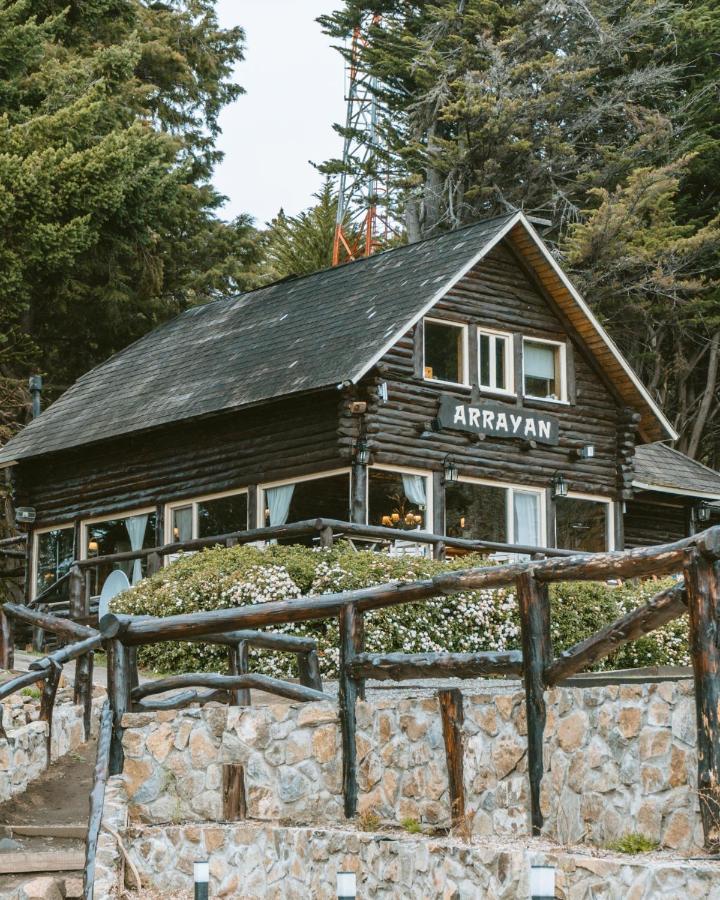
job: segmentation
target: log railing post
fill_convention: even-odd
[[[464,719],[462,694],[459,689],[438,690],[438,698],[440,707],[448,773],[448,788],[451,810],[451,821],[454,828],[461,826],[465,817],[464,776],[463,725]]]
[[[130,692],[130,682],[128,660],[128,656],[122,642],[118,640],[112,640],[112,671],[109,675],[111,681],[110,688],[110,698],[113,714],[113,731],[110,752],[110,774],[121,774],[123,767],[124,755],[122,745],[122,717],[128,711]]]
[[[83,707],[84,737],[86,741],[90,738],[92,712],[94,651],[92,651],[79,657],[76,662],[75,686],[74,691],[74,702]]]
[[[333,546],[334,538],[332,525],[324,525],[320,530],[320,546],[325,549],[331,549]]]
[[[48,727],[46,739],[47,753],[47,766],[49,766],[51,761],[51,748],[54,704],[62,670],[61,666],[53,661],[45,678],[42,692],[39,719],[46,722]]]
[[[299,677],[300,684],[318,690],[322,691],[322,681],[320,671],[318,653],[313,649],[312,651],[304,651],[297,653],[297,657]]]
[[[248,645],[247,641],[240,641],[235,644],[228,647],[228,670],[230,675],[242,675],[247,674],[249,670],[248,657]],[[229,693],[229,705],[236,706],[251,706],[251,700],[250,690],[246,688],[233,689]]]
[[[689,551],[684,569],[690,627],[690,653],[694,672],[697,736],[698,792],[706,849],[715,852],[720,851],[720,580],[720,562],[696,551]]]
[[[547,585],[539,584],[529,571],[519,576],[515,582],[520,615],[523,656],[523,673],[526,701],[528,749],[528,772],[529,778],[532,833],[539,836],[544,822],[540,806],[540,788],[543,775],[543,741],[546,718],[544,670],[552,660],[552,648],[550,634],[550,611]]]
[[[12,620],[0,609],[0,668],[10,670],[14,669],[14,648],[13,625]]]
[[[79,566],[73,565],[70,571],[68,591],[69,601],[69,610],[70,618],[74,620],[85,619],[89,614],[89,596],[86,590],[85,578]]]
[[[148,554],[146,561],[146,576],[150,577],[161,570],[163,565],[162,558],[159,553],[153,552]]]
[[[362,616],[354,604],[348,604],[342,607],[339,617],[340,639],[339,682],[339,709],[342,739],[343,757],[343,779],[344,809],[346,818],[353,818],[357,812],[357,792],[356,715],[356,702],[361,693],[359,682],[349,674],[349,666],[362,644],[363,627]]]

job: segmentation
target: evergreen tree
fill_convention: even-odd
[[[232,290],[254,282],[253,268],[260,257],[255,234],[247,217],[226,225],[216,216],[223,199],[208,182],[218,154],[214,146],[219,111],[242,90],[231,82],[231,69],[242,56],[243,31],[219,29],[211,0],[187,0],[147,4],[138,0],[18,0],[0,3],[0,372],[13,385],[33,370],[44,371],[51,400],[81,374],[171,315],[220,291]]]

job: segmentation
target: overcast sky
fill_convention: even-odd
[[[220,123],[223,131],[218,144],[226,157],[215,173],[215,186],[229,198],[223,213],[228,219],[244,211],[254,216],[258,225],[264,225],[282,206],[288,214],[295,214],[309,205],[322,180],[309,161],[319,163],[342,152],[341,140],[332,129],[333,122],[345,120],[343,60],[315,21],[318,15],[332,11],[338,4],[338,0],[217,0],[218,17],[223,28],[241,24],[246,33],[246,59],[237,67],[236,79],[247,92],[221,114]]]

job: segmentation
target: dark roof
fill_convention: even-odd
[[[698,497],[706,496],[710,499],[720,499],[720,473],[690,458],[681,452],[661,443],[652,443],[636,447],[634,483],[635,487],[652,488],[671,493],[675,492]]]
[[[80,378],[70,389],[0,450],[0,464],[68,449],[188,419],[246,407],[283,396],[358,381],[410,327],[502,238],[529,240],[548,271],[557,265],[534,230],[521,212],[476,223],[459,230],[296,279],[285,280],[236,297],[224,298],[193,308],[156,329]],[[555,299],[578,317],[595,342],[592,350],[625,402],[639,408],[656,435],[674,434],[669,423],[570,283],[555,292]]]

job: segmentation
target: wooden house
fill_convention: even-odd
[[[75,554],[83,557],[319,516],[507,543],[589,550],[623,547],[626,542],[624,508],[634,498],[636,448],[676,438],[671,425],[559,266],[528,219],[518,212],[351,263],[189,309],[89,372],[0,451],[0,465],[9,468],[16,505],[34,508],[31,590],[36,593],[59,576]],[[644,539],[639,506],[630,518],[634,541]],[[144,562],[129,563],[129,577],[140,578]],[[108,573],[99,570],[95,589]]]

